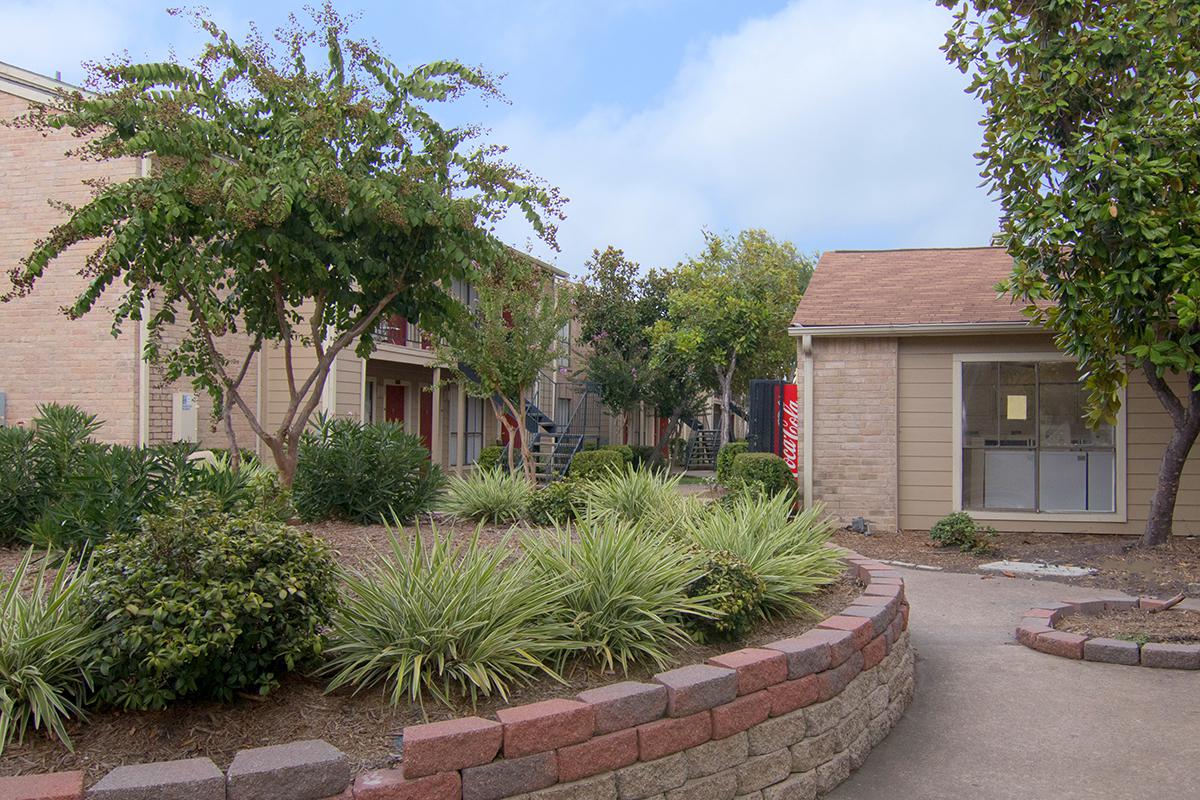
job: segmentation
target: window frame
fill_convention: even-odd
[[[1001,511],[966,509],[975,519],[982,521],[1127,522],[1126,498],[1127,474],[1126,443],[1126,394],[1122,388],[1120,410],[1118,411],[1114,434],[1115,484],[1114,511]],[[1075,361],[1069,355],[1059,352],[1043,352],[954,353],[952,360],[952,433],[951,437],[952,459],[952,511],[962,511],[963,453],[963,364],[974,362],[1034,362]]]

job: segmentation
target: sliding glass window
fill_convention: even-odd
[[[1116,461],[1114,429],[1107,424],[1092,430],[1083,419],[1086,395],[1074,365],[1065,361],[1036,362],[963,362],[962,367],[962,505],[965,510],[1044,512],[1111,512],[1115,510]]]

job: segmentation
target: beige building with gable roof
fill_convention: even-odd
[[[797,344],[801,407],[802,490],[807,503],[821,502],[845,522],[861,515],[881,528],[926,530],[942,516],[961,509],[1000,531],[1141,534],[1145,525],[1163,451],[1173,423],[1140,373],[1133,370],[1117,425],[1090,430],[1081,419],[1085,400],[1073,362],[1056,349],[1048,332],[1029,324],[1008,298],[998,297],[994,287],[1011,272],[1011,259],[1002,249],[987,247],[874,251],[832,251],[823,255],[789,329]],[[1200,533],[1200,465],[1193,462],[1184,470],[1175,517],[1175,534]]]

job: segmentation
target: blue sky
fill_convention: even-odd
[[[668,266],[700,249],[703,229],[723,232],[761,226],[805,249],[985,245],[996,226],[997,209],[978,185],[979,105],[962,91],[964,80],[937,51],[950,17],[930,0],[691,0],[535,0],[436,2],[342,0],[337,8],[360,15],[357,32],[378,39],[387,55],[404,66],[451,57],[503,73],[508,104],[471,105],[458,112],[488,128],[490,139],[511,146],[511,157],[561,189],[570,200],[557,255],[533,242],[534,251],[576,274],[593,248],[615,244],[646,266]],[[166,4],[131,0],[23,2],[0,1],[0,60],[77,82],[82,62],[125,50],[136,58],[194,54],[199,39],[187,22],[165,15]],[[251,19],[269,31],[301,3],[207,3],[227,30],[240,34]],[[516,220],[502,231],[513,244],[525,246],[532,233]]]

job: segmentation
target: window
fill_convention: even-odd
[[[375,383],[374,379],[369,379],[365,381],[364,400],[364,422],[372,424],[375,420]]]
[[[482,398],[468,396],[465,401],[465,430],[466,464],[473,464],[477,462],[482,447],[484,402]],[[450,410],[448,443],[449,447],[449,466],[457,466],[458,460],[457,405],[457,385],[446,388],[444,396]]]
[[[973,361],[961,363],[961,503],[964,510],[1054,513],[1073,512],[1111,513],[1116,511],[1117,479],[1116,430],[1109,424],[1091,430],[1083,419],[1086,396],[1074,364],[1068,361]]]

